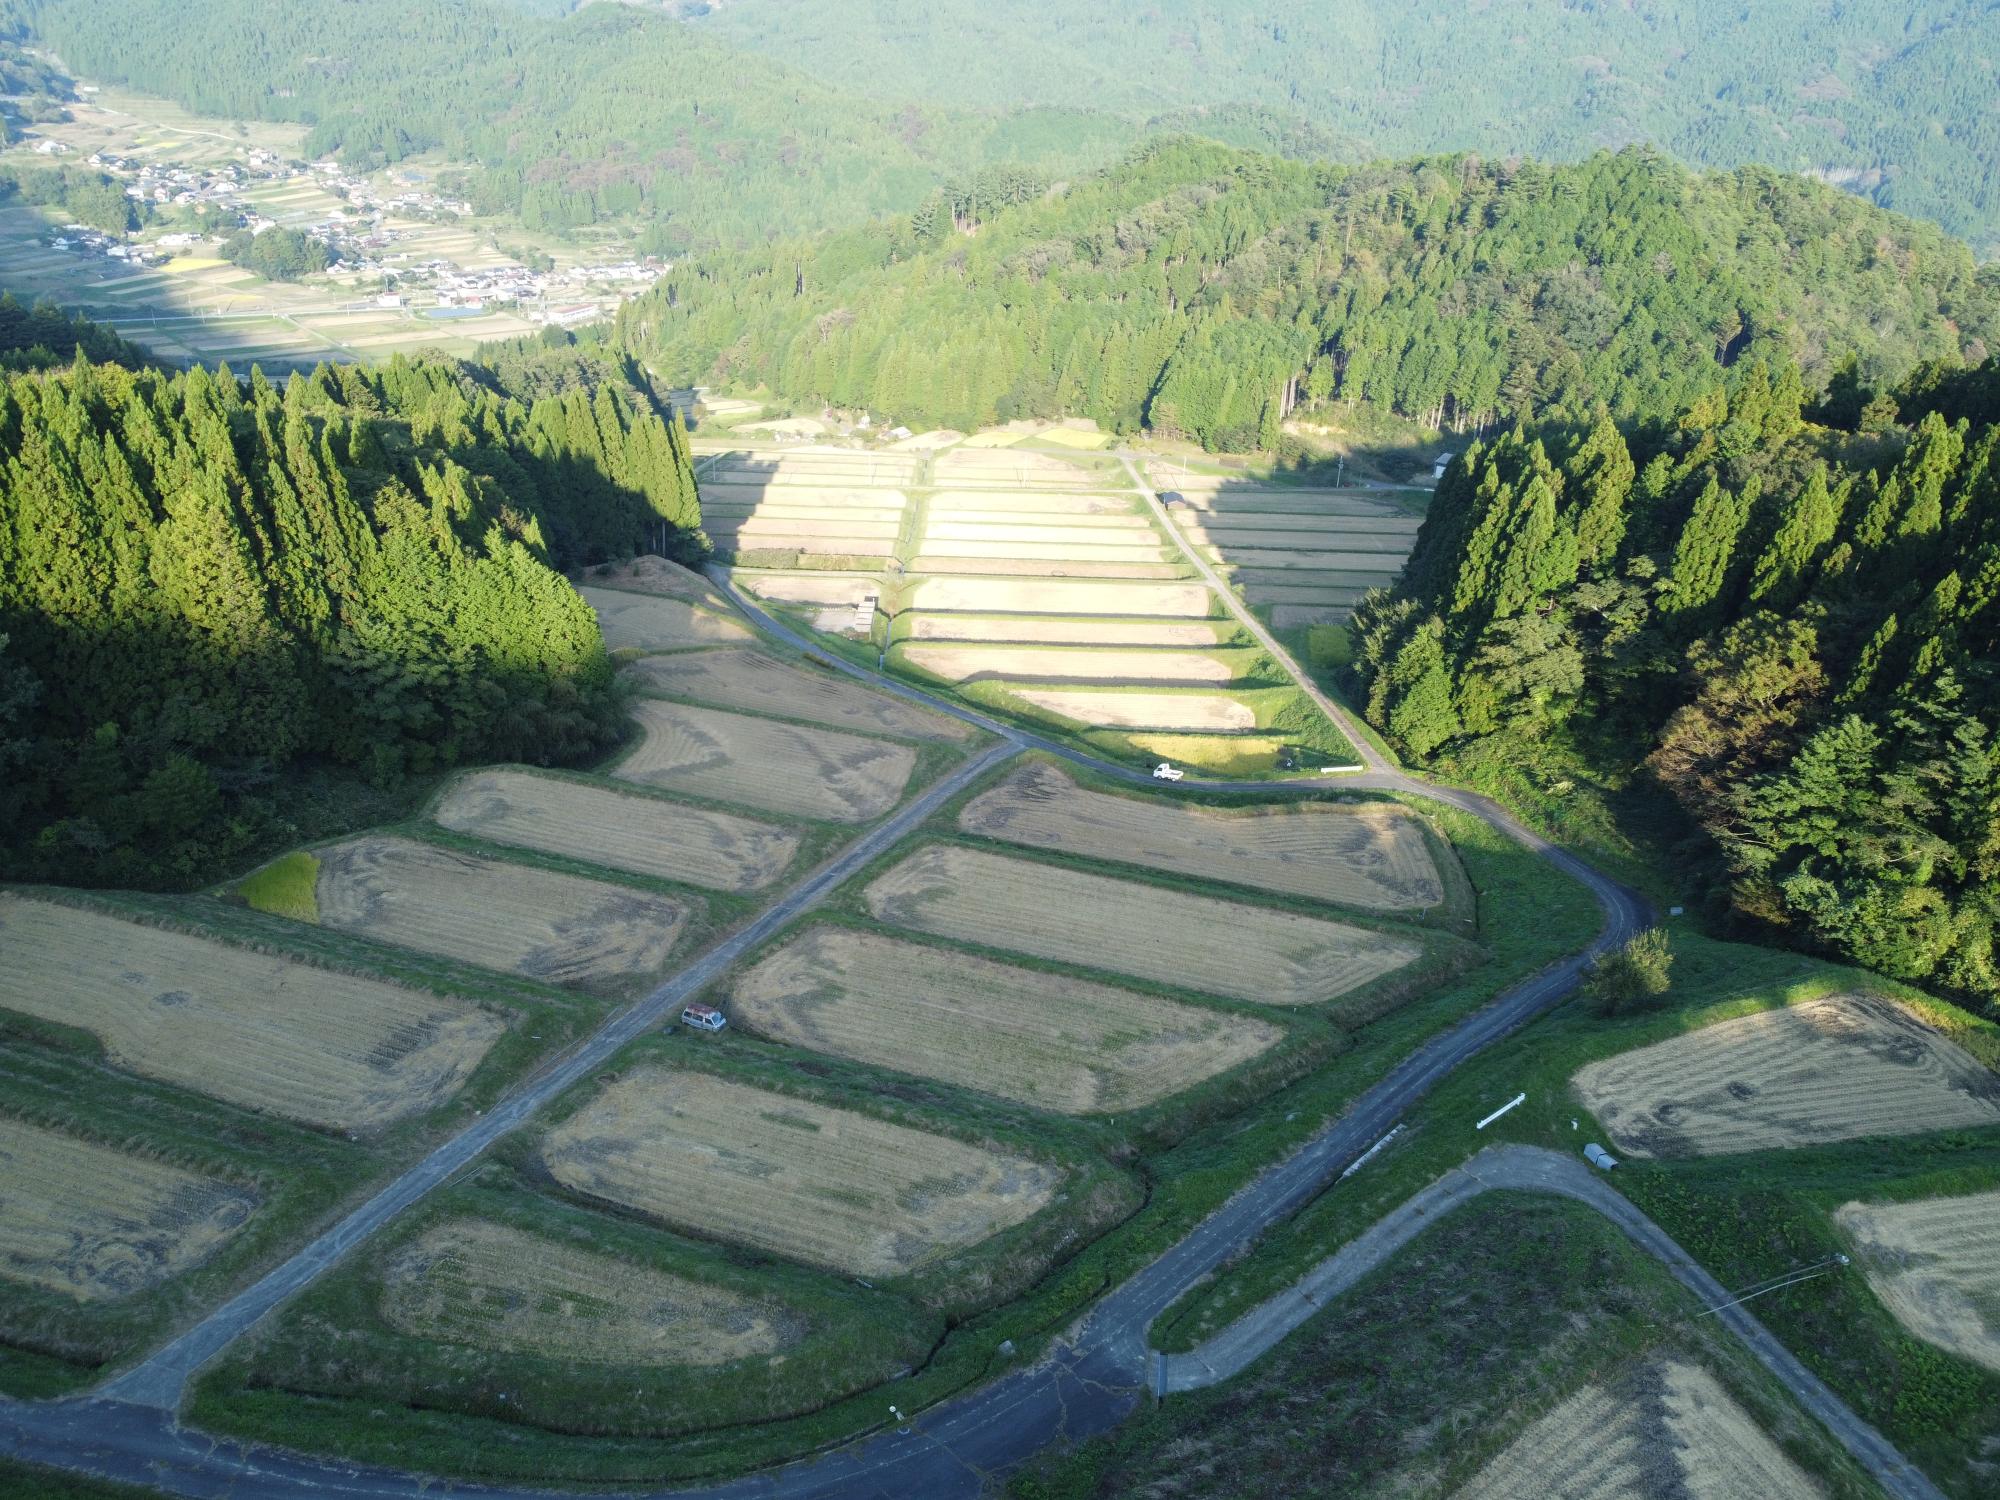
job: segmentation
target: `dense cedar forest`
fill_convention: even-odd
[[[684,557],[702,544],[692,470],[680,425],[626,399],[611,382],[517,401],[502,386],[503,369],[398,360],[374,369],[328,365],[283,385],[198,370],[182,374],[85,361],[0,382],[0,863],[11,877],[168,886],[198,879],[218,861],[298,833],[290,802],[298,775],[342,775],[380,787],[468,760],[572,761],[602,750],[622,732],[595,618],[556,570],[670,541]],[[23,315],[0,304],[0,335]]]
[[[1564,167],[1460,157],[1362,169],[1300,163],[1185,139],[1149,145],[1115,168],[1047,196],[935,194],[912,216],[820,240],[701,258],[621,312],[622,341],[675,378],[766,384],[787,400],[879,409],[906,421],[965,427],[1020,417],[1082,415],[1125,433],[1146,425],[1221,449],[1272,448],[1283,416],[1300,403],[1365,401],[1437,425],[1470,428],[1513,414],[1586,416],[1601,403],[1621,419],[1674,412],[1716,384],[1725,365],[1756,357],[1792,363],[1814,384],[1855,355],[1867,380],[1900,374],[1924,358],[1982,357],[2000,322],[2000,282],[1977,268],[1961,242],[1824,186],[1758,169],[1697,176],[1636,147]]]
[[[1459,0],[1153,0],[1056,7],[1034,0],[732,0],[699,22],[700,29],[873,99],[1099,108],[1142,119],[1178,106],[1255,106],[1299,117],[1349,142],[1352,159],[1464,150],[1572,160],[1601,147],[1649,141],[1690,164],[1731,167],[1748,162],[1828,176],[1904,213],[1938,220],[1988,253],[2000,246],[2000,117],[1988,106],[2000,89],[2000,13],[1983,0],[1763,0],[1731,7],[1680,0],[1515,0],[1485,5]]]
[[[1669,798],[1685,837],[1675,856],[1691,890],[1708,887],[1719,915],[1948,992],[2000,1003],[2000,737],[2000,360],[1972,369],[1929,367],[1897,391],[1870,396],[1845,374],[1822,407],[1804,414],[1796,373],[1754,360],[1670,421],[1623,432],[1608,419],[1516,429],[1467,449],[1440,485],[1407,573],[1394,593],[1371,595],[1355,621],[1358,687],[1370,717],[1405,753],[1488,774],[1505,765],[1552,785],[1593,784]]]

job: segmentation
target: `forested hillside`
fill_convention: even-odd
[[[1190,106],[1261,105],[1365,143],[1373,156],[1465,150],[1566,160],[1633,142],[1654,143],[1689,163],[1727,167],[1755,161],[1790,171],[1821,172],[1905,213],[1936,219],[1989,252],[2000,242],[2000,123],[1989,103],[2000,89],[2000,13],[1982,0],[1768,0],[1728,7],[1678,0],[1620,4],[1553,0],[1476,4],[1461,0],[1128,0],[1055,8],[1034,0],[733,0],[699,21],[699,28],[870,98],[1099,108],[1141,119]]]
[[[1146,424],[1223,448],[1273,447],[1281,419],[1297,402],[1367,401],[1431,423],[1466,427],[1521,413],[1586,415],[1600,402],[1621,418],[1667,414],[1692,401],[1746,356],[1788,361],[1816,384],[1852,355],[1870,379],[1900,373],[1924,357],[1982,356],[1996,326],[1996,284],[1951,237],[1816,184],[1756,169],[1697,176],[1639,148],[1560,167],[1456,157],[1361,169],[1310,165],[1180,139],[1148,146],[1114,169],[1018,206],[939,194],[913,216],[826,239],[700,259],[621,312],[620,338],[674,379],[760,382],[793,400],[877,409],[907,420],[964,427],[1025,416],[1083,415],[1126,433]]]
[[[766,59],[746,58],[658,13],[605,4],[562,19],[537,18],[491,0],[213,0],[6,0],[0,8],[84,75],[167,96],[203,113],[312,124],[307,150],[369,165],[436,148],[475,166],[464,189],[480,211],[516,211],[529,230],[559,230],[620,218],[651,226],[647,247],[665,251],[800,232],[910,208],[940,181],[1011,163],[1019,172],[1105,157],[1133,137],[1130,124],[1071,112],[973,113],[947,107],[917,110],[844,96]]]
[[[493,373],[399,359],[381,368],[327,367],[287,383],[86,363],[0,382],[0,867],[9,877],[124,884],[184,883],[223,858],[290,833],[287,776],[294,767],[350,766],[379,786],[452,764],[491,758],[557,763],[599,751],[619,733],[608,663],[593,616],[555,568],[624,554],[678,532],[682,547],[701,545],[693,477],[680,427],[623,400],[608,386],[519,403],[493,388]]]
[[[1400,589],[1371,598],[1355,618],[1359,678],[1369,717],[1405,751],[1536,796],[1589,784],[1665,794],[1688,834],[1674,856],[1687,889],[1747,925],[1840,953],[1880,972],[2000,1004],[1993,936],[2000,895],[2000,427],[2000,360],[1969,373],[1926,371],[1897,395],[1862,398],[1849,381],[1820,417],[1861,429],[1821,426],[1801,415],[1797,377],[1754,361],[1667,426],[1627,438],[1610,421],[1520,429],[1467,450],[1441,485]]]

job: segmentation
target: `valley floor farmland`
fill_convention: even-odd
[[[1727,1021],[1588,1065],[1574,1077],[1579,1095],[1627,1156],[1707,1155],[1809,1145],[1873,1135],[1889,1135],[2000,1124],[2000,1080],[1902,1007],[1872,995],[1841,995]]]
[[[438,1104],[465,1081],[506,1027],[503,1019],[472,1004],[113,916],[99,910],[0,892],[0,992],[7,1008],[96,1034],[113,1062],[134,1072],[293,1119],[339,1128],[374,1127]]]
[[[1275,1024],[945,950],[824,926],[800,937],[740,975],[730,990],[730,1014],[753,1032],[781,1042],[948,1082],[1066,1114],[1116,1112],[1150,1105],[1260,1054],[1283,1036]]]
[[[1419,940],[1268,907],[1255,906],[957,847],[934,845],[911,856],[867,887],[870,912],[883,922],[955,939],[1276,1006],[1312,1005],[1336,998],[1417,960],[1423,949]]]
[[[687,1069],[648,1067],[607,1087],[549,1135],[541,1154],[552,1176],[571,1190],[699,1232],[860,1276],[902,1275],[1040,1212],[1061,1183],[1061,1173],[1052,1167]]]

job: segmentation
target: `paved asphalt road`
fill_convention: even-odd
[[[1591,957],[1644,929],[1650,915],[1640,896],[1535,836],[1486,797],[1422,782],[1392,768],[1198,558],[1189,558],[1243,623],[1299,680],[1355,743],[1366,769],[1339,784],[1407,792],[1450,803],[1489,821],[1588,887],[1605,911],[1605,924],[1591,947],[1527,979],[1417,1050],[1289,1158],[1262,1173],[1163,1255],[1101,1299],[1046,1359],[925,1411],[906,1430],[887,1429],[806,1461],[712,1486],[655,1492],[706,1500],[970,1500],[1051,1442],[1102,1433],[1122,1421],[1142,1399],[1152,1371],[1144,1333],[1155,1317],[1204,1275],[1317,1195],[1452,1069],[1570,994]],[[192,1372],[398,1213],[477,1158],[486,1148],[722,972],[737,957],[810,908],[971,781],[1022,748],[1035,747],[1134,783],[1151,784],[1145,773],[1113,765],[829,656],[839,670],[984,727],[1002,740],[818,870],[745,929],[701,956],[689,970],[627,1009],[298,1254],[136,1367],[87,1396],[51,1403],[0,1402],[0,1446],[16,1457],[190,1496],[246,1500],[313,1495],[382,1499],[438,1493],[435,1479],[238,1445],[178,1425],[173,1412]],[[712,574],[767,632],[808,650],[813,645],[738,593],[718,568]],[[536,1490],[461,1484],[448,1486],[453,1495],[526,1497]],[[1321,783],[1216,783],[1217,789],[1295,792]],[[1662,1253],[1693,1263],[1655,1229]],[[1854,1447],[1858,1435],[1830,1421],[1835,1434]],[[1821,1416],[1845,1410],[1827,1394]]]

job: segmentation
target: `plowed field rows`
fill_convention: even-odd
[[[372,1126],[438,1105],[459,1088],[506,1027],[501,1019],[472,1004],[132,922],[102,913],[0,892],[0,993],[7,1008],[94,1033],[117,1066],[228,1101],[318,1125],[345,1128]]]
[[[795,667],[752,649],[730,649],[645,659],[627,670],[652,690],[701,703],[763,712],[816,723],[916,739],[961,741],[971,730],[961,721],[871,689],[824,669]]]
[[[634,705],[632,716],[644,730],[640,746],[611,774],[626,780],[783,813],[847,823],[866,822],[888,811],[900,798],[916,765],[916,751],[909,746],[749,716],[646,699]]]
[[[574,1191],[624,1206],[694,1232],[854,1275],[893,1276],[908,1273],[1032,1216],[1048,1203],[1063,1179],[1055,1167],[690,1070],[646,1067],[620,1077],[547,1137],[541,1155],[553,1177]]]
[[[168,1280],[202,1261],[247,1220],[257,1201],[248,1189],[0,1116],[0,1275],[88,1302],[128,1296]]]
[[[868,887],[865,900],[880,921],[949,938],[1273,1005],[1305,1005],[1330,1000],[1413,961],[1422,951],[1417,941],[1326,920],[955,847],[931,846],[902,861]]]
[[[1029,765],[969,802],[957,819],[963,831],[1033,847],[1063,851],[1367,909],[1390,911],[1422,910],[1443,901],[1442,882],[1415,816],[1384,803],[1349,806],[1306,804],[1244,810],[1222,810],[1151,798],[1086,791],[1053,765]]]
[[[1853,1238],[1870,1285],[1887,1308],[1913,1335],[2000,1372],[2000,1190],[1964,1196],[1878,1204],[1849,1203],[1836,1212],[1836,1223]]]
[[[562,985],[627,986],[656,978],[664,968],[690,913],[686,903],[656,894],[394,837],[372,835],[318,850],[319,872],[316,890],[320,924],[383,942]]]
[[[381,1305],[389,1323],[410,1335],[490,1349],[594,1363],[701,1367],[774,1354],[798,1341],[803,1325],[780,1308],[728,1290],[498,1224],[458,1219],[437,1226],[403,1249],[389,1268]]]
[[[900,648],[902,658],[913,666],[954,682],[973,680],[1054,681],[1204,683],[1229,682],[1237,675],[1229,657],[1188,651],[1095,649],[1088,647],[1054,647],[914,644]]]
[[[644,650],[747,639],[754,634],[744,623],[675,598],[586,587],[579,591],[596,614],[608,649],[634,648]]]
[[[1200,622],[1177,623],[1154,621],[1068,620],[1055,617],[1007,616],[983,617],[944,614],[913,616],[910,639],[1065,645],[1208,648],[1219,642],[1218,626]]]
[[[1655,1359],[1610,1386],[1588,1385],[1536,1422],[1455,1494],[1454,1500],[1643,1500],[1656,1496],[1687,1496],[1710,1500],[1817,1500],[1823,1492],[1705,1369],[1685,1362]]]
[[[1070,615],[1113,615],[1133,617],[1207,617],[1212,606],[1207,588],[1199,583],[1149,585],[1052,580],[1016,581],[1004,579],[942,578],[922,581],[911,592],[910,607],[921,610]]]
[[[1842,995],[1727,1021],[1587,1065],[1573,1079],[1584,1101],[1628,1156],[1710,1155],[1813,1145],[1871,1135],[1890,1135],[2000,1124],[2000,1079],[1903,1009],[1876,996]]]
[[[1247,705],[1231,697],[1191,692],[1095,691],[1089,689],[1021,688],[1015,692],[1023,701],[1081,724],[1105,727],[1204,732],[1241,732],[1256,728],[1256,713]]]
[[[773,1040],[944,1081],[1054,1111],[1076,1114],[1120,1111],[1152,1104],[1255,1056],[1281,1039],[1279,1027],[1104,985],[841,929],[819,927],[759,963],[734,982],[731,1019]]]
[[[557,778],[499,769],[468,774],[452,784],[432,815],[438,825],[493,842],[566,856],[625,871],[676,879],[717,890],[744,891],[767,886],[786,870],[800,845],[798,832],[727,814]]]

